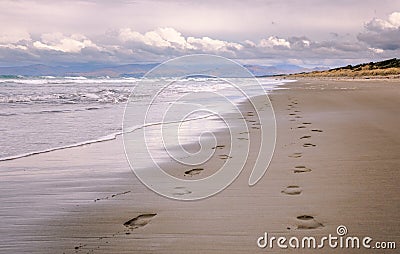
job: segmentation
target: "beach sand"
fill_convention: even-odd
[[[277,124],[277,143],[273,158],[266,174],[255,186],[249,187],[248,180],[256,151],[250,149],[250,160],[240,175],[227,189],[212,197],[198,201],[178,201],[161,197],[145,187],[131,171],[125,157],[121,137],[115,140],[41,154],[15,160],[0,162],[0,237],[0,253],[262,253],[282,253],[290,251],[297,253],[319,252],[310,249],[284,250],[277,247],[264,249],[257,248],[257,239],[267,231],[270,235],[291,237],[336,235],[336,228],[340,225],[346,225],[349,235],[362,237],[368,236],[377,241],[395,241],[400,248],[400,156],[400,82],[396,80],[339,81],[319,80],[302,80],[282,86],[290,89],[275,90],[270,96],[275,111]],[[200,177],[208,175],[222,163],[221,158],[209,161],[202,170],[185,173],[185,168],[171,168],[171,173],[187,177]],[[363,249],[330,249],[327,245],[320,253],[365,253]],[[257,129],[250,128],[251,149],[257,149]],[[189,190],[176,188],[176,195],[187,195]],[[220,137],[222,144],[228,137],[222,130]],[[249,105],[242,105],[243,112],[252,111]],[[226,147],[218,152],[223,154]]]

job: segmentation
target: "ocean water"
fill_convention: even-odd
[[[80,77],[65,77],[61,78],[47,77],[36,78],[0,79],[0,131],[1,135],[0,144],[0,161],[12,159],[43,152],[113,139],[122,132],[122,125],[124,112],[128,98],[131,108],[133,105],[139,116],[149,108],[145,101],[157,94],[150,116],[146,120],[146,124],[158,123],[164,109],[178,98],[188,94],[207,92],[221,93],[236,104],[244,100],[245,96],[232,90],[230,85],[220,80],[211,78],[187,78],[174,83],[173,79],[160,78],[156,79],[137,79],[133,78],[119,79],[101,78],[91,79]],[[266,92],[276,89],[284,82],[273,79],[263,78],[258,80]],[[246,88],[246,94],[251,96],[260,91],[246,85],[249,79],[243,78],[237,78],[233,81]],[[225,107],[211,96],[197,96],[198,99],[212,107]],[[139,128],[145,123],[141,117],[130,116],[128,123],[132,129]],[[159,93],[155,88],[159,82],[165,82],[166,80],[171,82],[171,86]],[[194,119],[205,116],[200,114],[191,116]],[[219,127],[215,122],[209,119],[209,123]],[[204,120],[200,124],[204,126]],[[226,108],[227,113],[230,108]]]

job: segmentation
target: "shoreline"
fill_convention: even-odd
[[[275,111],[278,133],[275,153],[265,176],[253,188],[247,185],[252,165],[247,165],[240,175],[227,189],[213,197],[193,202],[180,202],[164,198],[147,189],[130,170],[124,156],[120,136],[115,140],[42,154],[11,161],[1,161],[2,194],[0,200],[4,205],[0,212],[4,218],[0,231],[4,236],[0,244],[11,252],[52,253],[56,250],[67,253],[85,252],[104,253],[116,252],[121,253],[187,253],[202,250],[202,252],[238,253],[260,251],[256,244],[257,238],[267,232],[285,235],[323,235],[334,233],[338,225],[346,225],[352,235],[369,235],[378,240],[400,240],[400,221],[397,206],[400,200],[397,194],[399,175],[396,171],[399,165],[400,137],[398,114],[399,82],[371,81],[331,81],[319,80],[302,80],[285,84],[290,89],[278,89],[269,95]],[[213,172],[223,160],[211,160],[207,168],[191,178],[202,177]],[[171,172],[182,175],[185,169],[171,168]],[[221,141],[228,143],[226,134],[220,133]],[[250,135],[255,135],[258,129],[250,129]],[[178,189],[179,194],[185,195],[185,190]],[[252,111],[244,105],[243,112]],[[268,251],[280,253],[279,249]]]

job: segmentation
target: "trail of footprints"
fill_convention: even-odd
[[[99,249],[101,245],[106,245],[110,243],[108,239],[111,238],[120,237],[130,235],[135,231],[148,225],[157,215],[157,213],[144,213],[136,216],[128,220],[122,224],[124,226],[124,230],[115,233],[111,235],[106,236],[98,237],[98,239],[101,243],[96,247],[92,247],[87,244],[80,243],[74,246],[75,253],[79,253],[84,251],[90,253],[97,249]],[[182,186],[179,186],[172,189],[172,195],[177,197],[187,195],[189,195],[193,192],[186,187]],[[200,167],[196,168],[189,169],[183,172],[183,176],[186,178],[194,177],[201,174],[205,169]],[[224,160],[231,158],[231,156],[223,153],[226,146],[224,145],[217,145],[211,148],[211,149],[219,152],[220,154],[217,155],[219,159]],[[132,191],[127,191],[96,199],[95,198],[94,202],[105,200],[121,195],[127,194]],[[249,112],[249,116],[253,116],[253,113]],[[248,134],[248,132],[242,132],[241,134]]]
[[[260,123],[253,119],[250,118],[255,117],[255,112],[251,111],[247,111],[243,117],[237,118],[240,119],[244,119],[249,123],[251,123],[251,128],[254,129],[260,129]],[[194,168],[188,170],[184,172],[184,177],[192,177],[201,174],[204,169],[205,168]],[[227,160],[231,158],[233,158],[229,155],[225,154],[218,154],[217,157],[222,160]],[[211,148],[213,150],[223,150],[227,147],[224,145],[217,145]],[[173,195],[184,195],[189,194],[192,192],[185,190],[187,191],[182,191],[173,193]],[[240,135],[249,134],[249,132],[247,131],[243,131],[238,133]],[[246,137],[237,137],[238,140],[248,140],[248,138]],[[176,187],[175,189],[184,188],[182,187]]]
[[[260,129],[260,124],[255,120],[251,118],[256,117],[256,113],[252,111],[247,111],[244,115],[244,117],[237,118],[239,119],[243,119],[247,121],[251,126],[252,129]],[[223,160],[227,160],[233,157],[229,156],[231,155],[225,154],[223,153],[226,146],[224,145],[217,145],[211,148],[211,149],[219,152],[220,153],[216,155],[219,159]],[[201,174],[205,169],[203,168],[193,168],[188,170],[184,171],[183,175],[186,179],[187,178],[193,177]],[[188,190],[184,187],[176,187],[174,190],[173,195],[176,196],[187,195],[193,193],[189,190]],[[239,135],[243,135],[247,134],[246,136],[250,133],[247,131],[243,131],[238,133]],[[238,140],[248,140],[248,138],[246,137],[237,137]]]
[[[252,111],[247,111],[244,116],[238,119],[244,119],[249,123],[251,124],[251,128],[256,129],[260,129],[260,124],[255,120],[251,118],[256,117],[256,113]],[[233,157],[231,157],[231,156],[223,153],[226,146],[221,144],[222,145],[217,145],[211,148],[213,150],[218,151],[223,154],[217,154],[216,157],[222,160],[227,160]],[[187,178],[193,177],[201,174],[205,169],[203,168],[193,168],[188,170],[184,171],[183,175],[186,179]],[[191,194],[193,192],[184,187],[175,187],[174,190],[173,195],[175,196],[179,196]],[[239,135],[243,135],[247,134],[248,136],[249,132],[247,131],[243,131],[238,133]],[[246,137],[237,137],[238,140],[248,140],[248,138]]]
[[[143,228],[150,224],[153,219],[157,216],[157,213],[144,213],[136,216],[128,220],[122,224],[124,226],[124,230],[115,233],[111,235],[107,236],[98,237],[98,240],[102,242],[101,246],[102,245],[106,245],[110,243],[108,239],[111,238],[124,236],[130,235],[136,230],[140,230],[140,228]],[[240,119],[245,119],[249,124],[252,129],[258,130],[260,129],[260,125],[256,120],[252,119],[256,113],[252,111],[245,112],[245,117]],[[217,153],[216,157],[222,160],[227,160],[233,157],[224,153],[226,146],[224,145],[217,145],[211,148],[211,149],[216,151]],[[206,169],[198,167],[199,168],[195,168],[189,169],[183,172],[183,177],[189,179],[196,176],[200,175]],[[180,186],[173,188],[172,195],[177,197],[187,195],[189,195],[193,192],[186,187],[182,186]],[[100,245],[94,248],[85,244],[80,243],[74,247],[75,253],[78,253],[84,251],[90,251],[87,253],[91,253],[100,248]],[[296,186],[288,186],[283,192],[289,195],[296,195],[302,192],[300,187]],[[127,194],[132,191],[128,191],[124,192],[118,193],[108,196],[94,200],[94,202],[102,200],[106,200],[121,195]],[[249,131],[244,131],[237,134],[242,135],[246,135],[246,137],[237,137],[238,140],[248,140]]]
[[[157,215],[157,213],[143,213],[123,223],[125,230],[112,235],[112,237],[119,235],[130,235],[132,231],[142,228],[151,223],[151,222]],[[309,230],[324,227],[324,225],[317,220],[313,215],[303,214],[296,217],[296,223],[297,221],[296,229],[301,230]],[[297,107],[299,103],[297,100],[290,98],[291,102],[287,109],[290,113],[288,114],[290,118],[289,121],[294,122],[302,120],[301,112]],[[303,194],[303,189],[297,185],[289,185],[280,192],[283,194],[289,196],[297,196]],[[312,136],[304,133],[299,139],[303,141],[307,141],[302,144],[302,148],[312,148],[317,146],[309,141]],[[313,170],[303,165],[296,165],[293,169],[293,174],[304,174],[312,172]],[[193,177],[202,173],[205,168],[193,168],[183,172],[184,177]],[[182,186],[180,187],[175,187],[172,194],[176,196],[188,195],[192,193],[190,190]],[[296,126],[298,128],[290,129],[301,131],[308,130],[308,127],[313,123],[307,122],[300,122],[300,124]],[[80,244],[73,247],[76,253],[88,249],[87,244]],[[296,152],[287,156],[290,158],[296,160],[303,157],[303,153],[299,152]],[[98,201],[129,193],[130,191],[119,193],[102,198],[96,199],[95,202]],[[246,120],[252,124],[252,129],[260,129],[259,124],[254,120]],[[221,152],[225,149],[225,145],[218,145],[211,148],[214,150],[221,150]],[[221,154],[217,156],[224,161],[231,158],[229,155]],[[105,245],[110,243],[106,240],[111,236],[99,237],[99,240],[105,241]],[[255,117],[254,112],[250,111],[246,113],[246,117]],[[320,133],[324,131],[313,128],[309,130],[314,133]],[[238,134],[248,134],[248,132],[242,132]],[[239,137],[238,139],[246,139],[248,138]],[[291,227],[287,227],[288,231],[292,229]],[[89,250],[89,252],[93,252],[95,250]]]
[[[302,230],[315,229],[320,228],[325,226],[317,220],[314,216],[305,214],[303,214],[296,217],[297,226],[296,229]],[[301,112],[298,108],[299,102],[293,98],[289,98],[290,102],[287,109],[289,111],[288,115],[291,122],[301,121],[302,117],[300,114]],[[280,192],[285,195],[292,196],[300,195],[303,193],[303,189],[297,185],[289,185]],[[322,130],[313,128],[309,129],[309,127],[313,123],[304,121],[298,123],[295,128],[291,128],[291,130],[306,131],[310,131],[314,133],[319,133],[323,132]],[[304,133],[299,139],[304,142],[301,146],[304,148],[310,149],[316,147],[316,144],[309,141],[313,136],[310,135]],[[312,170],[306,166],[302,165],[296,165],[293,170],[293,174],[304,174],[312,172]],[[303,152],[296,152],[288,155],[289,158],[296,160],[303,157]],[[290,230],[291,226],[286,229]]]

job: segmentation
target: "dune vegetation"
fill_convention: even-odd
[[[305,72],[288,75],[293,77],[354,77],[352,78],[361,77],[383,77],[400,78],[400,59],[394,58],[386,60],[383,61],[366,63],[355,65],[348,65],[344,67],[341,67],[323,71],[319,71]]]

